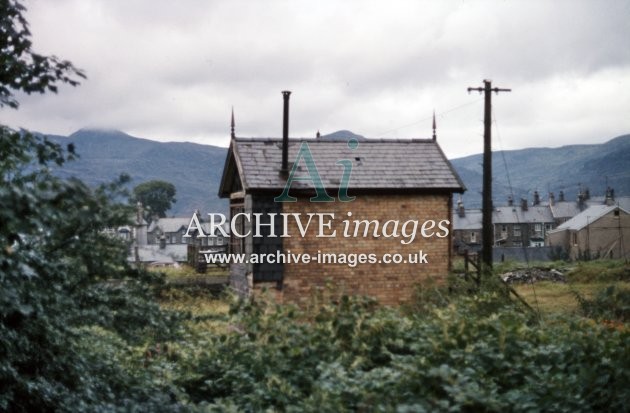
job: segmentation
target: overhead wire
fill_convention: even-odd
[[[421,119],[409,124],[399,126],[379,133],[374,135],[378,137],[388,133],[394,132],[399,130],[420,124],[428,120],[431,120],[433,115]],[[442,116],[446,114],[477,103],[484,98],[480,98],[475,100],[461,104],[451,108],[444,111],[438,112],[435,115],[438,117]]]
[[[514,193],[508,166],[504,150],[503,149],[502,141],[499,129],[498,122],[494,109],[492,109],[492,122],[494,125],[496,131],[497,139],[505,170],[507,182],[509,187],[510,195],[514,202]],[[530,283],[533,293],[538,317],[541,318],[541,313],[536,291],[533,280]],[[529,257],[525,246],[523,242],[521,242],[521,247],[522,247],[526,263],[527,271],[531,270]],[[522,226],[518,214],[515,214],[517,225]],[[545,225],[542,222],[541,225]]]

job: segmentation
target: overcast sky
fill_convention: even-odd
[[[449,158],[482,152],[483,101],[477,93],[468,95],[465,88],[481,86],[484,78],[492,79],[495,86],[514,89],[492,98],[498,127],[493,146],[497,149],[603,142],[630,130],[630,1],[443,1],[325,1],[87,0],[27,0],[28,18],[33,33],[34,51],[69,59],[89,76],[78,88],[64,87],[56,94],[20,96],[20,110],[2,109],[2,121],[14,127],[67,135],[83,127],[117,128],[135,136],[164,141],[190,141],[227,147],[231,106],[235,108],[237,136],[281,136],[282,90],[291,90],[291,136],[313,137],[318,129],[324,134],[345,128],[367,137],[424,138],[431,137],[431,113],[437,112],[438,140]]]

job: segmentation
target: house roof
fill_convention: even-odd
[[[478,230],[482,229],[482,210],[478,209],[471,209],[465,210],[465,216],[463,217],[459,216],[456,209],[454,209],[453,218],[453,230]]]
[[[494,209],[493,213],[492,222],[495,224],[508,224],[531,223],[550,223],[554,221],[550,208],[547,206],[529,206],[525,211],[519,206],[502,206]]]
[[[151,222],[147,232],[152,232],[159,228],[160,231],[164,233],[169,233],[176,232],[180,231],[183,226],[184,229],[188,228],[191,218],[160,218]]]
[[[622,196],[616,197],[612,200],[613,205],[618,205],[622,209],[626,211],[630,211],[630,197],[626,196]],[[602,205],[606,204],[606,198],[602,196],[596,196],[598,197],[593,197],[586,201],[589,206],[596,205]]]
[[[343,159],[351,160],[353,166],[348,187],[350,191],[405,190],[445,190],[451,192],[462,192],[466,189],[459,177],[435,141],[418,139],[408,140],[370,139],[359,142],[357,149],[350,149],[348,142],[310,139],[290,139],[289,144],[289,169],[293,165],[302,142],[307,142],[323,184],[326,189],[338,188],[345,168],[336,162]],[[219,192],[220,196],[227,197],[232,190],[234,178],[237,174],[244,191],[278,191],[285,187],[286,178],[279,173],[282,154],[282,140],[275,138],[234,138],[229,149]],[[312,191],[311,181],[294,181],[291,186],[295,190]],[[309,174],[303,159],[299,161],[297,174],[304,175]]]
[[[184,217],[177,218],[161,218],[152,222],[146,232],[153,232],[159,229],[160,233],[172,233],[181,231],[182,229],[187,230],[192,218]],[[211,226],[210,222],[200,222],[201,227],[206,235],[210,234]],[[230,234],[230,227],[228,222],[225,222],[222,227],[226,234]],[[220,234],[218,230],[215,231],[215,235]]]
[[[138,253],[140,261],[145,263],[166,264],[171,264],[175,262],[183,262],[187,260],[187,244],[167,244],[163,249],[158,245],[146,245],[138,247]],[[135,261],[135,256],[133,252],[128,258],[128,261]]]
[[[550,206],[553,217],[557,219],[562,218],[569,218],[574,216],[580,213],[581,209],[576,201],[562,201],[556,202]]]
[[[593,205],[556,228],[553,232],[568,230],[573,230],[578,231],[618,208],[627,214],[628,212],[616,205],[606,206],[608,205]]]
[[[566,201],[556,202],[550,206],[554,218],[570,218],[576,216],[581,212],[592,206],[606,206],[606,198],[602,196],[596,196],[586,200],[583,207],[581,209],[577,201]],[[619,206],[625,210],[630,210],[630,197],[617,197],[613,200],[613,204]]]

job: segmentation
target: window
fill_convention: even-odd
[[[513,247],[522,247],[522,242],[520,241],[514,241],[512,244]]]
[[[537,234],[538,233],[542,232],[542,224],[538,223],[534,225],[534,230]]]
[[[475,232],[471,232],[470,235],[470,242],[472,243],[476,243],[476,234]]]
[[[577,232],[574,232],[571,234],[572,238],[572,243],[573,245],[577,245]]]
[[[217,240],[217,246],[220,246],[224,244],[224,238],[222,237],[218,237]]]
[[[552,225],[551,223],[547,223],[546,225],[545,223],[545,231],[549,231],[552,230]]]
[[[215,237],[209,237],[207,238],[208,242],[208,245],[213,246],[215,243]]]
[[[507,233],[507,225],[502,225],[501,228],[501,232],[503,233]]]
[[[620,216],[619,209],[614,210],[614,214],[613,212],[614,217],[618,217]]]
[[[521,226],[519,225],[514,225],[513,230],[513,235],[516,237],[520,237],[521,235]]]

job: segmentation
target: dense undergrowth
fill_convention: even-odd
[[[345,297],[336,303],[323,304],[307,311],[261,302],[242,303],[234,308],[225,333],[208,335],[198,332],[194,339],[177,346],[172,356],[177,362],[177,384],[192,404],[218,410],[253,411],[494,411],[624,411],[630,398],[630,331],[622,324],[607,324],[580,317],[566,317],[541,322],[535,315],[513,303],[501,292],[493,291],[460,296],[422,307],[422,311],[381,308],[369,299]]]

